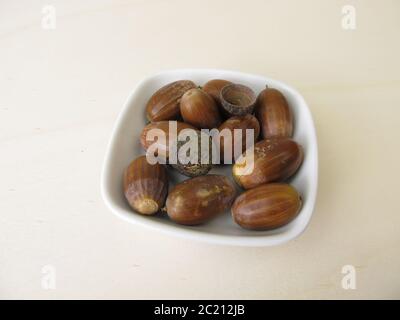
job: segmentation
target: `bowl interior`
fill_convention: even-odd
[[[141,82],[128,99],[114,129],[106,156],[102,179],[102,192],[106,203],[115,214],[131,222],[143,225],[176,235],[224,244],[262,246],[283,243],[297,236],[304,230],[310,219],[316,198],[318,164],[317,155],[317,145],[314,126],[311,115],[305,101],[299,93],[290,87],[278,81],[264,77],[236,72],[219,70],[195,70],[177,70],[165,72],[151,77]],[[305,155],[303,164],[295,176],[288,181],[301,193],[304,202],[300,214],[289,224],[281,228],[269,231],[252,231],[243,229],[234,223],[228,211],[206,224],[199,226],[191,227],[177,225],[162,214],[150,217],[141,216],[130,209],[123,195],[122,186],[122,175],[124,170],[134,158],[144,153],[139,142],[141,131],[146,124],[145,109],[146,102],[154,92],[167,83],[182,79],[192,80],[199,86],[212,79],[224,79],[250,87],[257,95],[266,85],[280,90],[285,96],[293,111],[295,122],[294,134],[293,138],[303,146]],[[231,166],[220,166],[209,172],[226,175],[232,179]],[[174,184],[187,178],[173,170],[169,170],[170,182]]]

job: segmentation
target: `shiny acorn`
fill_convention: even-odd
[[[160,121],[156,122],[152,122],[145,126],[141,133],[140,142],[142,146],[147,151],[151,146],[155,149],[157,149],[157,153],[159,157],[162,157],[166,161],[169,155],[169,141],[177,141],[177,138],[180,132],[185,129],[189,129],[196,130],[194,127],[186,123],[178,121]],[[151,137],[150,132],[158,133],[152,130],[162,130],[165,139],[161,139],[157,138],[153,140]],[[176,131],[174,129],[176,125]]]
[[[205,175],[186,180],[176,185],[169,193],[166,203],[166,210],[169,217],[177,223],[185,225],[196,225],[201,224],[230,208],[236,194],[235,186],[227,177],[219,175]]]
[[[205,83],[202,89],[207,93],[218,103],[220,103],[220,93],[223,87],[224,87],[233,83],[231,82],[226,80],[220,79],[214,79]]]
[[[154,93],[151,97],[147,103],[146,108],[146,112],[148,120],[152,122],[156,121],[171,120],[177,120],[180,114],[179,105],[180,100],[184,93],[189,90],[196,87],[195,83],[189,80],[180,80],[168,84],[164,86]]]
[[[124,194],[130,206],[137,212],[144,215],[152,215],[158,212],[164,205],[168,191],[168,180],[166,171],[163,165],[159,164],[149,164],[145,156],[141,156],[132,161],[131,163],[124,172],[123,183]]]
[[[301,197],[295,188],[287,184],[276,183],[261,185],[253,189],[246,191],[236,198],[234,202],[231,210],[234,221],[243,228],[255,230],[269,230],[284,226],[293,220],[298,214],[302,205]]]
[[[257,119],[252,115],[248,114],[243,116],[235,116],[228,119],[220,125],[219,129],[219,134],[215,137],[216,143],[219,147],[221,160],[221,163],[225,163],[224,158],[225,153],[231,157],[232,161],[230,163],[234,162],[235,158],[234,157],[235,153],[239,152],[238,156],[240,155],[248,148],[256,142],[260,132],[260,127]],[[253,136],[254,138],[248,146],[246,143],[246,130],[248,129],[253,130]],[[235,139],[235,130],[240,130],[242,138],[240,139]],[[226,132],[224,131],[229,130],[231,139],[230,140],[223,138]],[[230,141],[230,145],[228,144]]]
[[[260,123],[263,138],[277,137],[291,137],[293,134],[293,117],[292,112],[285,97],[279,90],[267,87],[258,96],[255,109],[256,111],[256,116]]]
[[[216,103],[213,98],[200,88],[195,88],[187,91],[182,97],[180,101],[180,110],[182,117],[186,123],[188,123],[200,129],[210,129],[218,127],[221,122],[221,117]]]
[[[244,153],[236,162],[232,170],[235,180],[239,185],[245,189],[250,189],[269,182],[283,181],[291,176],[297,171],[301,164],[304,156],[302,147],[292,139],[288,138],[270,138],[260,141],[254,145],[254,157],[252,162],[252,152]]]

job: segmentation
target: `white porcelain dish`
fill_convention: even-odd
[[[285,84],[267,77],[232,71],[209,69],[183,69],[163,72],[143,80],[133,91],[126,102],[114,128],[105,158],[101,181],[102,195],[107,206],[119,217],[129,222],[180,237],[204,241],[212,243],[239,246],[270,246],[284,243],[300,235],[305,229],[311,218],[316,198],[318,174],[318,155],[315,129],[310,111],[304,99],[296,90]],[[145,112],[145,105],[149,98],[157,89],[170,82],[183,79],[193,80],[197,85],[202,85],[209,80],[218,78],[250,86],[257,94],[267,85],[280,90],[286,97],[294,113],[295,124],[294,139],[303,146],[305,154],[303,165],[290,182],[302,194],[303,204],[300,214],[291,223],[281,228],[269,231],[254,231],[242,229],[234,223],[229,212],[220,215],[215,219],[203,225],[190,227],[178,225],[171,221],[164,215],[148,217],[137,214],[130,209],[124,197],[122,187],[122,179],[123,171],[134,158],[144,153],[139,142],[140,133],[146,123]],[[213,169],[211,173],[219,173],[231,176],[230,165],[223,168]],[[175,172],[171,178],[175,182],[187,178]]]

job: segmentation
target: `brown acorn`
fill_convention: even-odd
[[[302,202],[300,195],[295,188],[287,184],[276,183],[261,185],[253,189],[246,191],[236,198],[231,210],[234,221],[242,227],[247,229],[258,230],[268,230],[280,227],[285,225],[292,221],[298,214],[301,208]]]
[[[253,90],[246,86],[238,84],[229,84],[231,85],[224,86],[220,93],[221,104],[227,113],[233,116],[239,116],[253,113],[254,108],[256,100],[256,96]]]
[[[158,155],[164,159],[167,159],[169,155],[169,141],[176,141],[177,137],[181,131],[185,129],[189,129],[196,130],[194,127],[186,123],[178,121],[160,121],[158,122],[152,122],[145,126],[141,133],[140,142],[144,149],[147,150],[150,146],[157,147]],[[160,129],[164,134],[165,139],[154,139],[154,142],[148,135],[153,129]],[[176,133],[173,129],[170,133],[170,128],[172,129],[176,127]]]
[[[166,207],[168,215],[171,219],[177,223],[185,225],[195,225],[203,223],[230,208],[236,194],[235,186],[228,177],[217,175],[207,175],[193,178],[184,181],[176,185],[170,192],[166,202]]]
[[[226,163],[222,160],[224,160],[224,156],[225,152],[229,155],[229,150],[231,150],[230,155],[232,162],[227,162],[230,163],[234,162],[235,158],[234,159],[235,152],[239,151],[240,155],[249,147],[254,144],[257,140],[260,131],[260,127],[257,119],[252,115],[248,114],[243,116],[235,116],[230,118],[221,124],[218,129],[220,134],[215,137],[217,145],[219,144],[220,155],[221,159],[221,163]],[[248,129],[254,130],[253,131],[254,138],[251,145],[246,145],[246,130]],[[242,137],[241,139],[235,139],[235,130],[241,131]],[[231,139],[229,140],[228,136],[226,140],[223,136],[229,132],[224,131],[229,130]],[[230,142],[232,143],[230,145],[226,144]]]
[[[258,96],[256,106],[256,114],[261,126],[263,138],[268,138],[277,136],[280,137],[291,137],[293,134],[293,117],[292,112],[283,94],[276,89],[266,87]]]
[[[149,100],[146,106],[146,112],[148,120],[153,122],[156,121],[170,120],[174,120],[178,119],[180,111],[179,108],[179,103],[182,96],[188,90],[196,87],[195,83],[189,80],[180,80],[168,84],[164,86],[154,93]]]
[[[211,129],[217,127],[221,122],[221,117],[217,106],[213,98],[201,89],[195,88],[187,91],[182,97],[180,101],[180,110],[182,117],[186,123],[188,123],[200,129]]]
[[[253,188],[266,183],[285,180],[294,174],[300,166],[303,160],[303,148],[293,140],[289,138],[270,138],[260,141],[254,145],[254,162],[252,162],[252,154],[245,153],[239,157],[232,170],[236,182],[245,189]],[[251,151],[251,149],[246,151]]]
[[[219,104],[221,103],[220,97],[221,89],[227,85],[229,85],[233,83],[231,82],[226,80],[218,79],[213,79],[204,84],[205,85],[201,88],[207,93]]]
[[[147,162],[146,156],[141,156],[132,161],[124,173],[123,182],[124,193],[127,200],[131,207],[137,212],[144,215],[152,215],[158,212],[164,205],[168,190],[168,182],[166,170],[163,165],[157,163],[153,165]]]

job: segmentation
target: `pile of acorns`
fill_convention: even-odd
[[[267,86],[257,97],[253,90],[246,86],[219,79],[208,81],[202,88],[188,80],[181,80],[166,85],[153,94],[147,103],[146,110],[147,117],[150,122],[143,130],[141,137],[141,145],[146,150],[154,143],[158,143],[159,153],[166,158],[166,165],[158,163],[150,165],[145,156],[140,156],[131,163],[124,173],[124,194],[130,205],[138,214],[153,215],[159,212],[166,212],[170,218],[177,223],[185,225],[196,225],[201,224],[230,208],[234,221],[243,228],[257,230],[267,230],[283,226],[295,218],[301,209],[301,197],[295,188],[283,182],[295,174],[303,160],[303,151],[301,146],[291,139],[293,132],[293,114],[282,92]],[[179,164],[168,165],[169,151],[169,129],[170,121],[175,121],[178,135],[182,129],[194,129],[197,133],[202,129],[227,129],[254,130],[253,169],[247,173],[243,168],[249,155],[245,151],[249,146],[242,142],[243,148],[242,153],[233,166],[232,174],[237,184],[246,191],[237,196],[237,189],[231,179],[223,175],[207,174],[213,166],[211,163]],[[172,168],[191,178],[175,185],[169,192],[167,168]],[[147,133],[152,129],[159,129],[165,132],[167,139],[164,146],[158,141],[148,140]],[[220,141],[221,154],[225,144]],[[233,139],[231,144],[239,143]]]

